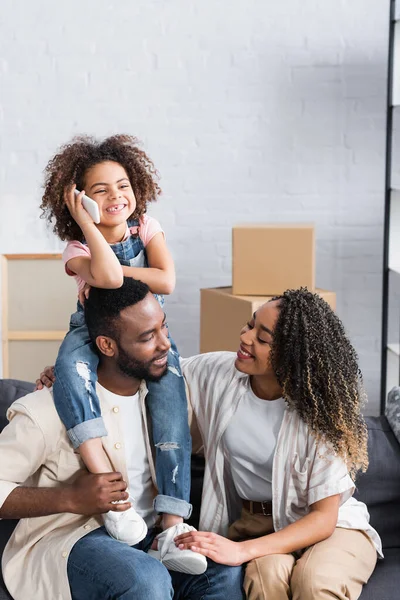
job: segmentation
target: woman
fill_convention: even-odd
[[[241,332],[239,348],[235,362],[231,353],[210,353],[184,361],[183,371],[190,390],[191,399],[205,447],[206,463],[200,528],[207,531],[192,532],[176,537],[176,544],[181,548],[190,548],[222,564],[233,565],[246,564],[245,588],[248,600],[314,600],[332,598],[356,600],[375,567],[377,554],[381,555],[381,544],[378,534],[369,524],[369,516],[365,505],[352,498],[356,473],[368,469],[367,430],[361,412],[365,394],[355,351],[345,334],[342,323],[323,299],[303,288],[289,291],[262,306]]]

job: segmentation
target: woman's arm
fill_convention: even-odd
[[[277,532],[252,540],[242,542],[245,556],[245,562],[269,554],[286,554],[294,551],[303,549],[330,537],[334,531],[337,524],[340,494],[338,494],[319,501],[310,506],[310,511],[307,515]]]
[[[102,288],[119,288],[123,282],[123,275],[122,268],[115,254],[100,231],[99,231],[88,212],[83,208],[81,200],[83,191],[76,197],[74,193],[75,185],[64,193],[65,201],[72,216],[81,229],[87,244],[90,249],[91,257],[78,257],[70,259],[67,263],[68,269],[80,277],[87,283],[92,286]]]
[[[131,267],[123,266],[122,269],[125,276],[141,280],[148,285],[153,293],[164,294],[171,294],[175,287],[175,272],[174,263],[166,243],[163,232],[158,232],[146,246],[146,250],[149,266],[149,268]]]
[[[340,495],[338,494],[319,501],[310,506],[310,513],[279,531],[254,539],[241,542],[234,542],[216,534],[204,532],[191,532],[177,537],[175,541],[180,548],[189,548],[202,554],[219,563],[233,566],[242,564],[254,559],[271,554],[287,554],[305,548],[330,537],[335,529],[337,523]]]

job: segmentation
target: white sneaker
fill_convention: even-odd
[[[123,512],[110,511],[102,515],[105,527],[110,536],[119,541],[127,544],[131,546],[135,545],[145,538],[147,531],[147,526],[145,522],[132,506],[131,508]]]
[[[149,551],[149,554],[162,562],[167,569],[184,573],[198,575],[204,573],[207,568],[207,560],[205,556],[188,549],[180,549],[175,545],[174,538],[178,535],[192,531],[195,531],[195,528],[184,523],[180,523],[167,529],[157,536],[158,544],[158,551]]]

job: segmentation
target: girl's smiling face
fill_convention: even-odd
[[[87,170],[84,177],[84,187],[86,195],[95,200],[99,207],[101,225],[105,225],[110,227],[114,227],[126,221],[132,214],[136,207],[136,201],[134,193],[126,171],[119,163],[112,161],[103,161],[95,165]]]

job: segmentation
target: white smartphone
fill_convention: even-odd
[[[99,208],[96,202],[86,195],[83,195],[82,200],[82,204],[84,208],[89,214],[93,220],[96,224],[100,223],[100,217]],[[80,190],[74,189],[75,196],[79,196]]]

